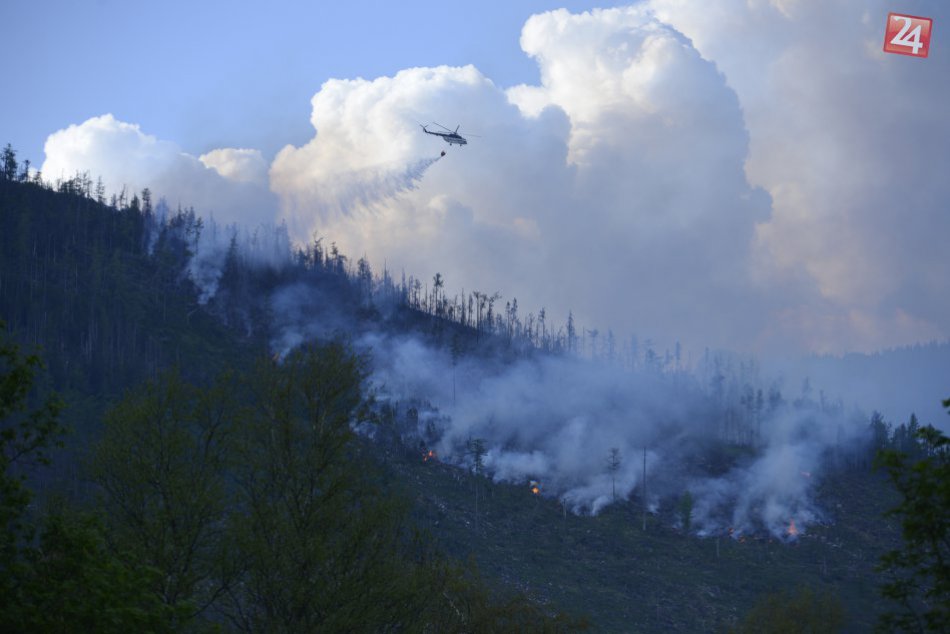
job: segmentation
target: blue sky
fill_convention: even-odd
[[[632,4],[595,2],[101,2],[6,2],[0,5],[0,39],[6,53],[0,109],[0,136],[53,180],[87,170],[114,188],[145,188],[228,223],[287,223],[298,242],[319,234],[349,253],[427,279],[440,271],[451,290],[476,289],[518,298],[524,312],[544,309],[560,324],[571,310],[583,326],[693,348],[723,346],[762,353],[867,351],[950,337],[949,154],[950,3],[933,0],[700,0],[641,0]],[[934,18],[930,58],[920,59],[882,53],[884,27],[890,10]],[[415,122],[434,120],[483,135],[462,149],[420,133]]]
[[[390,75],[407,67],[473,64],[502,87],[538,80],[537,65],[521,52],[518,42],[521,27],[531,14],[563,6],[575,11],[617,4],[610,2],[451,2],[427,1],[267,2],[199,1],[126,2],[111,0],[84,2],[0,2],[0,40],[11,57],[3,76],[7,97],[0,105],[2,141],[12,143],[22,156],[39,163],[47,134],[109,111],[121,120],[134,121],[159,138],[172,139],[197,155],[218,146],[255,147],[271,155],[286,143],[302,143],[310,137],[309,100],[326,79]]]

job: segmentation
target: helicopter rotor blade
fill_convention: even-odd
[[[452,132],[450,129],[443,125],[433,121],[434,124],[442,128],[448,132]]]

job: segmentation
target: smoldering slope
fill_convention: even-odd
[[[486,441],[485,471],[494,481],[517,483],[540,480],[544,495],[558,498],[575,514],[596,514],[615,500],[641,495],[645,461],[647,501],[652,510],[675,504],[688,490],[695,502],[691,526],[700,536],[730,531],[734,535],[767,533],[788,540],[792,523],[800,533],[816,522],[830,520],[814,501],[815,487],[834,461],[867,449],[867,420],[814,406],[782,404],[743,420],[734,407],[737,386],[726,386],[719,398],[707,391],[695,370],[636,367],[572,356],[538,354],[507,364],[464,356],[454,364],[448,351],[430,348],[417,339],[368,334],[360,340],[373,353],[377,391],[382,399],[424,398],[433,405],[419,414],[417,434],[428,438],[440,459],[467,469],[473,465],[467,442],[477,437]],[[745,445],[744,457],[720,474],[710,462],[717,447]],[[606,465],[610,449],[618,448],[623,461],[612,479]]]
[[[485,441],[484,467],[494,481],[517,483],[540,480],[544,495],[558,498],[575,514],[596,514],[613,502],[642,495],[645,470],[647,503],[653,510],[677,501],[688,491],[695,501],[691,526],[701,536],[732,530],[733,535],[767,532],[785,540],[792,522],[801,533],[812,523],[828,519],[814,501],[814,488],[830,464],[828,458],[862,451],[866,447],[867,419],[811,405],[793,406],[785,403],[753,411],[742,407],[740,394],[769,383],[745,384],[723,377],[718,388],[711,387],[709,370],[645,363],[630,364],[537,352],[508,362],[482,355],[466,355],[454,360],[448,350],[431,347],[418,338],[373,332],[356,332],[331,298],[306,283],[298,282],[273,289],[267,299],[273,319],[272,347],[280,357],[302,342],[344,331],[373,357],[373,383],[380,400],[428,402],[432,407],[421,410],[415,435],[431,445],[443,461],[471,469],[468,441],[476,437]],[[231,238],[242,234],[240,260],[246,265],[279,268],[291,262],[286,227],[260,227],[252,232],[232,227],[204,232],[189,270],[204,303],[216,294]],[[412,189],[436,159],[424,160],[337,188],[342,213],[352,213]],[[741,447],[739,460],[711,460],[723,446]],[[623,458],[615,474],[607,472],[607,455],[615,447]]]

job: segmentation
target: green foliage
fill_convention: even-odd
[[[386,497],[350,426],[367,418],[369,412],[362,388],[366,375],[366,362],[339,342],[295,350],[279,365],[264,360],[242,383],[248,401],[236,424],[232,471],[236,486],[230,537],[245,565],[238,587],[231,588],[222,609],[240,629],[281,632],[310,631],[369,631],[415,619],[418,587],[410,563],[402,557],[404,535],[399,504]]]
[[[194,612],[211,601],[229,576],[221,573],[220,533],[226,510],[224,462],[225,444],[234,413],[228,376],[204,391],[185,383],[177,372],[171,371],[133,392],[107,413],[102,440],[94,451],[90,472],[101,488],[114,542],[130,561],[143,563],[161,572],[151,589],[168,605]]]
[[[887,513],[900,519],[904,546],[888,553],[882,558],[880,567],[887,575],[887,581],[882,588],[883,595],[897,603],[897,611],[884,615],[880,625],[890,631],[944,631],[950,620],[950,438],[931,426],[914,429],[913,453],[925,456],[915,461],[905,453],[894,449],[880,452],[878,461],[886,470],[903,499],[900,504]],[[950,409],[950,399],[943,404]]]
[[[138,561],[158,573],[143,583],[160,602],[176,630],[214,624],[242,631],[293,632],[326,631],[369,632],[394,631],[564,631],[565,618],[550,617],[521,596],[498,601],[476,575],[466,574],[442,558],[407,521],[407,506],[376,465],[370,446],[354,432],[355,425],[375,424],[365,387],[367,361],[340,341],[297,348],[280,363],[263,358],[251,372],[224,376],[205,389],[187,383],[176,373],[167,373],[130,394],[107,415],[103,438],[95,450],[91,469],[103,492],[110,538],[126,567]]]
[[[151,569],[125,565],[105,544],[100,523],[92,516],[74,516],[58,513],[47,518],[41,532],[38,547],[28,549],[18,567],[10,604],[5,605],[0,616],[0,629],[5,631],[40,632],[83,632],[122,633],[131,631],[172,632],[173,614],[149,588],[154,584],[157,572]]]
[[[737,627],[732,630],[735,634],[835,634],[841,631],[845,623],[845,613],[840,601],[832,594],[826,591],[815,592],[812,588],[800,588],[794,592],[780,592],[767,595],[752,608]]]
[[[29,402],[38,370],[42,368],[42,363],[37,355],[23,355],[17,345],[7,340],[4,323],[0,320],[0,532],[0,591],[8,581],[2,573],[17,560],[19,542],[29,538],[31,531],[25,521],[25,513],[32,497],[24,484],[26,468],[48,464],[50,448],[58,443],[63,430],[58,417],[61,404],[56,395],[49,395],[38,404]]]
[[[41,363],[36,355],[23,356],[17,347],[3,339],[0,343],[0,514],[3,526],[0,560],[0,631],[25,632],[125,632],[142,627],[155,632],[166,631],[169,614],[161,608],[157,596],[147,590],[147,581],[153,573],[137,566],[127,567],[106,548],[98,522],[92,517],[74,517],[61,512],[51,514],[38,523],[27,513],[32,494],[25,485],[24,466],[46,465],[49,461],[49,451],[63,432],[58,418],[61,404],[56,396],[50,395],[31,406],[31,397]]]

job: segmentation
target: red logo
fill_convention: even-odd
[[[923,58],[928,56],[932,24],[932,20],[929,18],[889,13],[887,21],[883,51]]]

